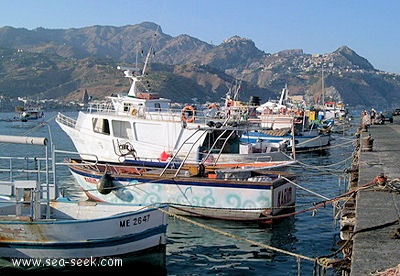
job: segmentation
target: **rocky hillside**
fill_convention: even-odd
[[[246,101],[253,96],[257,96],[263,101],[277,98],[282,88],[287,84],[291,95],[302,95],[310,102],[320,100],[323,86],[325,90],[325,99],[341,100],[350,105],[374,106],[378,108],[392,108],[400,105],[400,76],[381,71],[375,68],[365,59],[346,46],[340,46],[334,53],[324,54],[306,54],[300,49],[283,50],[277,53],[266,53],[256,48],[253,41],[236,36],[230,38],[219,45],[211,45],[185,34],[173,37],[163,33],[161,27],[151,22],[144,22],[140,24],[120,27],[104,26],[94,26],[76,29],[39,29],[29,30],[21,28],[5,27],[0,28],[0,95],[9,97],[28,96],[35,98],[49,98],[69,100],[80,100],[85,90],[93,98],[102,99],[112,93],[126,92],[129,87],[129,80],[123,77],[123,72],[117,70],[117,65],[142,67],[148,52],[152,49],[146,73],[148,78],[147,89],[177,102],[208,101],[219,101],[236,81],[240,80],[243,86],[238,99]]]

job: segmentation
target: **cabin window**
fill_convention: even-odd
[[[161,111],[161,107],[160,103],[156,103],[154,104],[155,110],[156,111]]]
[[[125,112],[129,112],[131,109],[131,103],[124,103],[123,107],[123,111]]]
[[[131,139],[133,138],[131,125],[130,122],[126,121],[112,120],[112,127],[114,136],[120,138]]]
[[[93,130],[94,132],[103,134],[110,135],[110,131],[109,122],[107,119],[95,118],[93,118],[92,121],[93,126]]]

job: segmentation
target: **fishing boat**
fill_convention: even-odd
[[[256,107],[257,114],[257,118],[250,120],[254,123],[258,123],[262,129],[280,129],[291,128],[293,124],[297,124],[307,121],[303,123],[308,123],[308,116],[306,110],[305,106],[304,101],[292,101],[289,97],[288,88],[286,84],[280,95],[279,100],[270,100]]]
[[[15,107],[15,115],[11,120],[10,118],[11,121],[24,122],[34,121],[45,118],[44,117],[44,113],[43,109],[40,105],[36,104],[29,103],[27,100],[21,99],[19,100],[23,101],[23,105],[20,105]]]
[[[43,107],[34,103],[29,103],[25,100],[22,105],[15,106],[15,110],[12,116],[6,118],[0,119],[0,121],[10,122],[12,127],[29,128],[34,128],[32,127],[44,125],[44,121],[45,117]]]
[[[221,116],[212,117],[209,113],[202,112],[190,104],[178,109],[173,108],[170,100],[148,92],[142,82],[146,74],[138,72],[138,68],[122,67],[117,67],[124,72],[125,76],[131,80],[131,86],[128,93],[108,96],[106,104],[91,104],[87,111],[80,111],[75,119],[59,112],[55,120],[62,130],[69,136],[82,159],[112,162],[122,162],[134,160],[139,158],[162,159],[166,156],[173,157],[175,161],[180,161],[197,163],[201,154],[205,151],[211,154],[218,154],[218,162],[228,162],[234,160],[284,160],[289,158],[277,150],[273,153],[260,152],[256,148],[258,144],[245,144],[240,141],[240,137],[243,131],[252,128],[257,128],[257,124],[250,124],[231,113]]]
[[[322,115],[325,120],[335,119],[338,120],[344,120],[348,115],[348,111],[344,103],[341,101],[335,102],[337,101],[325,101],[325,102],[322,109],[318,114]]]
[[[254,131],[248,131],[243,133],[241,137],[241,141],[248,143],[253,143],[258,142],[260,143],[264,141],[267,143],[287,143],[287,147],[289,150],[293,150],[293,144],[294,146],[295,152],[308,151],[314,151],[318,150],[325,149],[330,145],[331,136],[329,131],[323,132],[318,128],[306,130],[294,131],[295,134],[293,136],[293,128],[287,128],[283,129],[272,130],[268,129],[261,129]]]
[[[310,111],[304,112],[302,111],[298,113],[288,114],[280,114],[260,115],[260,128],[255,130],[249,130],[242,133],[240,141],[244,143],[256,143],[277,144],[286,145],[286,150],[291,151],[295,150],[296,152],[320,150],[326,148],[330,145],[332,124],[328,124],[324,125],[315,123],[315,119],[310,122],[310,118],[313,118],[313,113]]]
[[[166,234],[168,222],[168,206],[164,204],[153,204],[149,205],[137,204],[116,204],[75,200],[60,196],[55,173],[55,152],[49,151],[47,138],[41,137],[7,136],[3,134],[0,138],[0,143],[16,143],[24,146],[44,148],[43,152],[35,149],[33,156],[7,156],[0,157],[0,170],[3,176],[9,176],[0,182],[0,255],[3,269],[7,262],[11,268],[24,259],[34,259],[38,261],[28,269],[36,268],[43,269],[37,262],[52,261],[50,267],[57,266],[57,260],[62,260],[61,266],[75,265],[80,266],[75,262],[93,262],[95,267],[100,260],[110,258],[123,260],[123,262],[137,260],[146,261],[146,256],[152,255],[154,264],[165,265],[166,242]],[[29,268],[21,265],[20,269]]]
[[[288,90],[287,83],[284,88],[282,90],[280,95],[279,100],[270,100],[262,104],[256,108],[256,111],[260,113],[261,114],[283,114],[283,111],[287,111],[285,110],[290,109],[294,106],[293,105],[289,99],[288,96]]]
[[[140,167],[118,163],[102,162],[90,162],[79,159],[71,159],[66,161],[69,165],[70,171],[82,189],[91,200],[115,203],[132,203],[139,204],[169,203],[170,212],[182,215],[202,217],[225,220],[254,221],[264,223],[271,223],[278,215],[287,211],[294,206],[296,197],[296,187],[291,181],[296,177],[289,172],[275,171],[263,171],[252,166],[237,168],[220,168],[211,170],[201,165],[175,168]]]

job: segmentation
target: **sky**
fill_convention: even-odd
[[[185,34],[217,46],[235,35],[252,40],[258,49],[272,54],[282,50],[301,49],[307,54],[323,54],[330,53],[345,45],[370,62],[376,69],[400,74],[400,0],[230,0],[73,0],[0,0],[0,27],[8,26],[32,30],[39,27],[50,29],[58,29],[79,28],[97,25],[118,27],[148,22],[159,24],[163,33],[174,37]]]

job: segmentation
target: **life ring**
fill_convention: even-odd
[[[181,117],[182,121],[189,123],[190,123],[194,122],[195,118],[195,110],[193,106],[187,105],[182,110]],[[186,116],[186,113],[188,113],[188,116]]]
[[[133,108],[131,111],[131,115],[134,116],[138,115],[137,114],[137,109]]]

